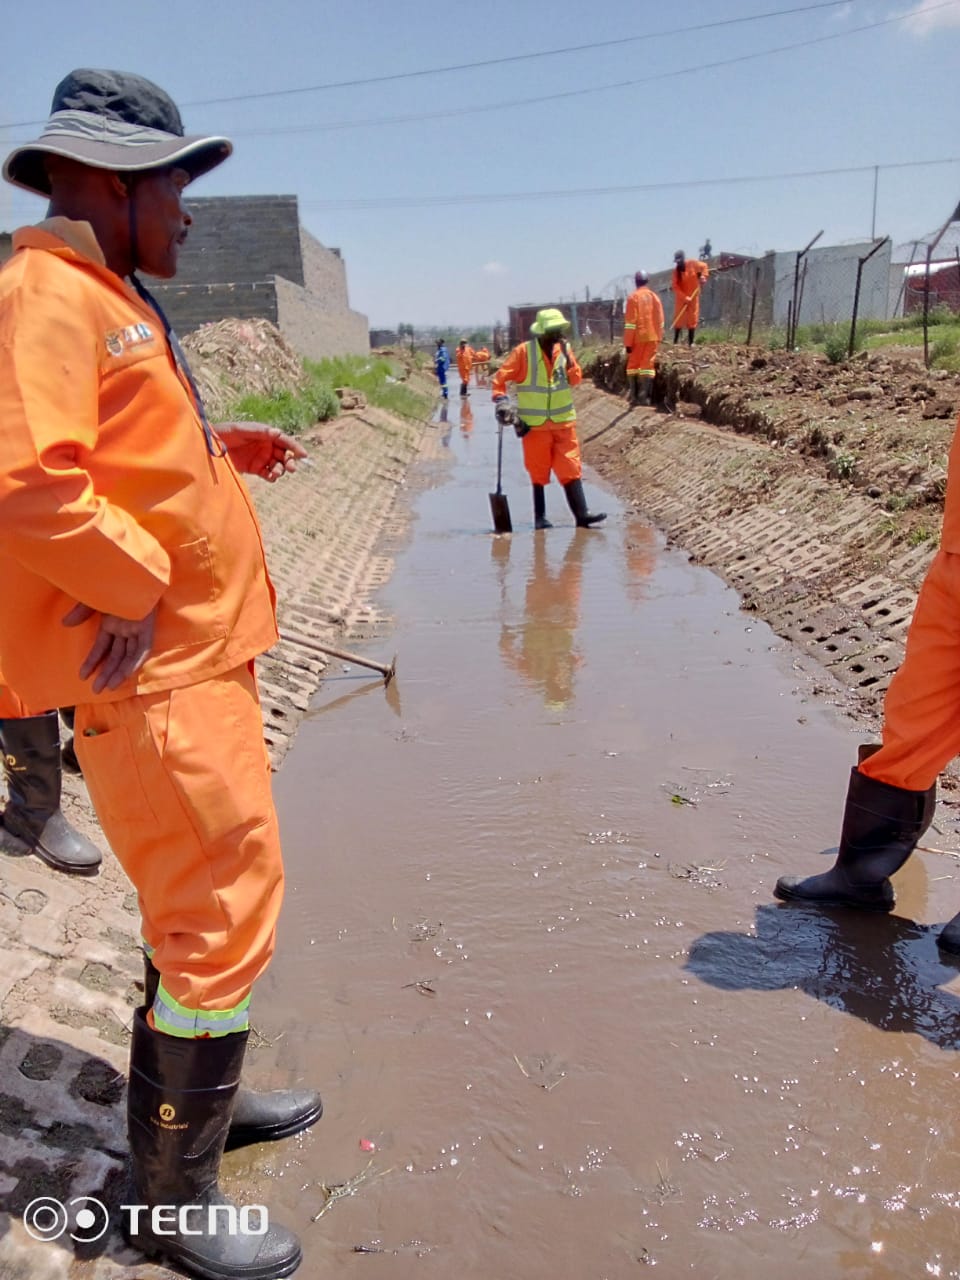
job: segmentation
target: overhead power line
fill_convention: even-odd
[[[852,0],[819,0],[815,3],[796,6],[750,15],[654,31],[646,31],[641,34],[521,54],[504,55],[500,57],[351,79],[320,83],[315,85],[251,92],[235,95],[184,101],[180,106],[191,107],[237,103],[366,86],[466,71],[584,52],[688,34],[821,10],[843,7]],[[0,123],[0,129],[16,129],[42,125],[42,120]],[[959,0],[946,0],[952,4]]]
[[[647,31],[642,34],[522,54],[503,55],[493,58],[334,82],[326,82],[317,85],[190,101],[182,104],[189,107],[222,104],[364,86],[465,71],[595,50],[743,24],[819,10],[842,7],[851,0],[819,0],[819,2],[750,15],[655,31]]]
[[[649,183],[535,191],[362,198],[327,201],[299,201],[302,208],[330,211],[399,209],[549,200],[587,196],[619,195],[687,188],[704,188],[861,174],[872,174],[879,171],[950,165],[960,165],[959,156],[933,159],[763,174],[682,179]]]
[[[908,13],[816,37],[726,58],[624,80],[527,97],[460,107],[451,107],[427,112],[398,115],[382,115],[355,120],[267,127],[248,130],[231,130],[233,137],[255,137],[337,131],[351,128],[378,127],[525,107],[623,89],[730,66],[841,39],[910,20],[913,15]],[[939,4],[926,9],[926,13],[959,6],[960,0],[944,0]]]

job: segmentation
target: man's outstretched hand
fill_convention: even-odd
[[[85,680],[94,676],[93,688],[94,694],[116,689],[143,666],[152,649],[157,607],[140,620],[130,620],[101,613],[79,602],[62,619],[63,625],[71,627],[80,625],[95,616],[99,618],[99,629],[96,639],[79,671],[80,678]]]
[[[307,451],[296,439],[281,432],[278,428],[263,423],[218,423],[215,428],[237,470],[247,474],[256,475],[272,483],[286,474],[296,472],[296,460],[308,459]]]

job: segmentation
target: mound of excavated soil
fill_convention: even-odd
[[[730,344],[662,347],[655,394],[657,401],[682,417],[697,416],[709,423],[761,438],[805,461],[819,474],[851,486],[880,501],[905,536],[934,537],[938,528],[945,487],[947,457],[960,397],[960,377],[944,371],[925,370],[919,355],[901,347],[859,354],[849,361],[831,365],[821,353],[767,351]],[[607,348],[590,360],[586,369],[599,387],[620,393],[625,385],[624,361],[617,348]]]
[[[264,319],[226,319],[202,326],[182,340],[209,417],[214,421],[224,418],[229,403],[247,394],[270,394],[303,386],[305,375],[302,362],[275,325]]]

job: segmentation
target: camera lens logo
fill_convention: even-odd
[[[79,1243],[92,1243],[102,1238],[109,1228],[109,1214],[104,1204],[96,1198],[83,1196],[75,1198],[65,1204],[52,1197],[42,1196],[34,1199],[25,1208],[22,1221],[27,1232],[33,1239],[43,1242],[51,1242],[57,1240],[67,1233],[72,1240]],[[73,1230],[68,1231],[72,1210]]]

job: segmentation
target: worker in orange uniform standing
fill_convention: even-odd
[[[673,343],[678,343],[682,327],[687,329],[688,344],[692,346],[699,319],[701,285],[709,278],[709,268],[706,262],[696,259],[686,260],[683,250],[678,250],[674,256],[675,266],[672,275],[672,286],[674,294]]]
[[[546,529],[553,527],[546,516],[545,489],[552,471],[562,485],[578,527],[588,527],[606,519],[606,513],[589,513],[582,483],[582,467],[571,388],[582,383],[582,372],[565,335],[571,324],[556,307],[539,310],[530,330],[531,339],[513,348],[493,377],[492,392],[498,422],[512,424],[523,443],[524,463],[532,482],[535,528]],[[510,405],[506,387],[511,383],[516,384],[517,410]]]
[[[17,695],[0,680],[0,748],[8,796],[2,815],[2,827],[55,870],[71,874],[96,875],[102,860],[100,850],[68,821],[61,809],[62,771],[59,713],[55,710],[33,715]]]
[[[283,886],[282,859],[253,662],[277,641],[275,602],[252,501],[239,472],[274,481],[293,469],[305,450],[275,428],[254,424],[210,425],[177,338],[136,273],[171,279],[192,220],[181,199],[185,185],[228,158],[232,145],[223,137],[186,137],[175,103],[155,84],[126,72],[77,70],[59,83],[42,137],[12,150],[2,169],[7,181],[50,200],[47,220],[14,233],[14,254],[0,272],[0,578],[16,608],[0,609],[0,668],[27,707],[76,706],[76,750],[101,827],[138,893],[146,954],[146,1004],[134,1014],[128,1099],[133,1206],[207,1206],[225,1203],[217,1178],[224,1146],[294,1134],[319,1118],[323,1107],[312,1091],[257,1095],[238,1088],[248,1034],[250,990],[271,959]],[[262,1236],[231,1234],[222,1215],[192,1212],[188,1220],[166,1208],[164,1217],[125,1210],[124,1232],[134,1246],[205,1278],[289,1276],[303,1257],[295,1235],[271,1223]]]
[[[474,357],[474,352],[465,338],[460,338],[456,352],[456,358],[461,380],[460,391],[460,397],[467,396]]]
[[[652,390],[655,374],[656,354],[663,336],[664,312],[659,296],[648,287],[648,274],[642,270],[635,273],[636,288],[626,301],[623,340],[625,351],[630,405],[649,405],[652,401]]]
[[[889,877],[902,867],[933,820],[936,804],[936,780],[941,771],[960,753],[960,423],[958,419],[948,464],[948,480],[940,548],[926,574],[907,636],[905,660],[891,681],[885,700],[882,746],[862,746],[849,780],[838,855],[830,871],[803,879],[782,876],[775,888],[776,897],[828,906],[845,906],[887,912],[896,903]],[[960,912],[941,931],[937,943],[948,952],[960,955]]]

